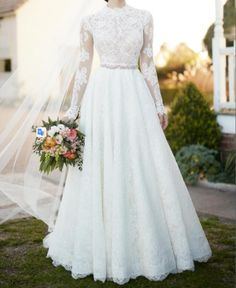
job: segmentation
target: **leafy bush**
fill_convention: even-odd
[[[234,30],[235,24],[236,11],[235,8],[235,1],[233,0],[227,0],[224,5],[224,21],[223,25],[224,29],[224,35],[226,38],[226,46],[233,46],[233,40],[229,38],[231,37],[228,35],[234,35],[233,28]],[[204,45],[206,48],[210,57],[212,58],[212,40],[214,33],[214,24],[212,24],[208,29],[208,30],[203,40]]]
[[[217,151],[213,149],[209,149],[201,145],[188,145],[190,146],[185,146],[180,149],[176,154],[176,160],[178,164],[183,177],[186,183],[193,185],[197,183],[199,179],[203,179],[205,178],[209,180],[214,176],[221,173],[221,164],[216,159]]]
[[[179,90],[180,89],[173,89],[161,88],[161,93],[163,100],[164,104],[169,106],[174,100]]]
[[[222,135],[220,127],[216,119],[216,113],[210,109],[208,104],[204,97],[201,93],[193,83],[189,82],[178,92],[173,102],[170,107],[170,111],[168,115],[169,120],[169,124],[165,132],[166,137],[174,154],[178,151],[181,147],[193,144],[200,144],[205,146],[208,148],[218,150],[219,148]]]
[[[236,166],[235,168],[236,160],[236,151],[232,151],[228,156],[226,160],[225,167],[224,166],[225,171],[228,175],[235,176],[235,172]]]
[[[215,182],[220,182],[225,183],[236,184],[236,151],[231,151],[231,152],[228,156],[225,163],[222,164],[222,170],[219,174],[213,175],[210,177],[209,178],[210,181]]]

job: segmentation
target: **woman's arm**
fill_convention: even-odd
[[[153,18],[150,12],[146,11],[146,15],[145,20],[143,34],[144,32],[144,40],[140,55],[140,67],[142,74],[143,74],[150,91],[152,96],[153,97],[157,112],[161,115],[165,113],[165,108],[163,104],[162,98],[160,90],[159,83],[153,58]]]
[[[81,20],[80,33],[80,46],[79,51],[80,55],[78,68],[75,75],[74,79],[74,83],[71,102],[70,107],[66,112],[64,116],[70,119],[76,119],[78,115],[80,108],[81,101],[86,88],[91,70],[92,63],[93,59],[93,37],[91,32],[87,21],[87,17],[85,17]]]

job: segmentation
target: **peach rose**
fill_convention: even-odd
[[[74,160],[76,158],[76,154],[70,151],[68,151],[64,153],[63,156],[70,160]]]
[[[57,144],[55,139],[51,137],[47,137],[43,146],[46,148],[51,148],[55,146],[57,145],[55,144]]]

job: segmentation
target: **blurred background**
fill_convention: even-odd
[[[130,0],[126,2],[136,7],[152,11],[155,23],[154,30],[154,47],[155,61],[163,99],[169,115],[169,125],[165,132],[170,145],[187,183],[193,184],[202,179],[213,182],[235,183],[235,52],[235,0],[207,0],[191,1],[187,0],[145,1]],[[67,1],[61,1],[57,8],[48,2],[47,8],[33,0],[0,0],[0,87],[18,66],[21,71],[18,76],[22,87],[27,76],[27,56],[43,38],[48,27],[58,20],[61,12],[67,5]],[[9,107],[5,101],[5,108],[1,113],[0,129],[4,124],[3,119],[7,118],[12,106],[17,105],[17,100],[9,99]],[[49,10],[51,17],[43,17]],[[32,37],[27,37],[34,26]]]

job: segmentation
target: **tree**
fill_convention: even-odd
[[[171,106],[170,111],[168,115],[169,120],[169,124],[166,130],[165,134],[174,154],[181,148],[188,145],[195,144],[200,144],[205,146],[211,149],[219,149],[221,138],[222,140],[222,135],[220,127],[216,120],[216,116],[215,112],[210,109],[208,104],[204,97],[201,93],[193,83],[189,82],[177,93],[176,97]]]
[[[227,46],[232,46],[233,44],[233,40],[231,36],[232,34],[234,38],[235,36],[234,37],[235,32],[232,30],[235,29],[235,26],[236,12],[234,4],[234,0],[229,0],[225,3],[224,8],[224,25],[223,23],[225,38],[226,36],[226,42]],[[214,24],[212,24],[208,29],[206,34],[203,40],[203,43],[207,50],[210,57],[212,58],[212,40],[214,33]]]

